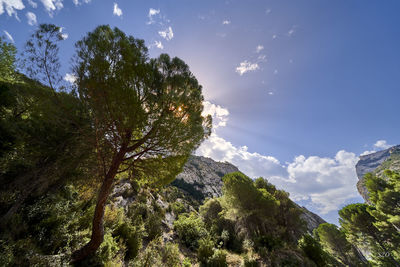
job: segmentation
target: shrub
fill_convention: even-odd
[[[142,239],[144,230],[140,225],[138,226],[133,226],[132,224],[125,222],[118,227],[115,232],[116,235],[122,238],[126,245],[127,250],[125,255],[125,259],[133,259],[137,256],[139,251],[142,246]]]
[[[187,247],[194,249],[198,247],[198,240],[207,236],[208,233],[201,218],[196,214],[192,212],[191,214],[182,213],[174,223],[174,227],[178,235]]]
[[[214,242],[209,238],[203,238],[198,241],[199,248],[198,246],[197,254],[198,260],[202,263],[206,263],[213,254],[214,252],[213,250],[214,246]]]
[[[171,209],[174,213],[176,216],[186,211],[184,204],[181,202],[175,202],[170,205]]]
[[[228,266],[226,260],[226,256],[227,254],[225,250],[216,249],[215,248],[214,253],[210,259],[208,261],[207,266],[210,267],[224,267]]]

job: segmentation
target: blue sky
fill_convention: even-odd
[[[70,73],[70,59],[74,52],[74,43],[98,25],[107,24],[120,28],[128,34],[145,40],[152,57],[165,53],[183,58],[203,86],[206,111],[214,117],[213,135],[198,149],[197,154],[231,162],[252,177],[262,176],[289,192],[292,198],[329,221],[337,223],[337,209],[348,203],[362,201],[356,190],[355,164],[359,155],[367,151],[377,151],[399,143],[399,122],[397,108],[400,97],[400,30],[399,1],[283,1],[189,1],[177,0],[173,1],[27,0],[0,0],[0,31],[3,36],[11,38],[20,51],[38,23],[53,23],[62,27],[66,38],[61,44],[62,74]]]

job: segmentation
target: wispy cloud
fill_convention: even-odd
[[[63,8],[63,5],[62,0],[41,0],[42,3],[45,8],[45,9],[48,13],[50,17],[53,17],[55,11],[59,10]]]
[[[287,33],[287,36],[291,37],[292,36],[295,34],[297,27],[297,25],[293,25],[289,30]]]
[[[160,13],[160,9],[158,9],[150,8],[148,14],[149,22],[148,20],[147,24],[153,24],[155,23],[154,16],[158,15]]]
[[[264,46],[260,45],[259,44],[256,48],[256,53],[260,53],[264,48]]]
[[[172,39],[174,36],[174,34],[172,28],[169,26],[168,28],[162,31],[160,31],[158,32],[160,36],[168,41]]]
[[[83,1],[76,0],[72,0],[75,6],[76,6],[80,5],[84,3],[87,4],[91,2],[91,0],[81,0]]]
[[[114,3],[113,14],[119,17],[122,16],[123,13],[121,9],[119,8],[117,3]]]
[[[6,11],[9,16],[13,16],[14,15],[18,20],[17,11],[17,10],[21,10],[25,8],[24,4],[23,4],[22,0],[0,0],[0,15],[4,13]]]
[[[13,39],[12,35],[5,30],[3,31],[7,38],[13,43],[14,43],[14,39]]]
[[[37,8],[37,3],[31,0],[28,0],[28,4],[33,8]]]
[[[231,22],[232,21],[226,20],[225,20],[221,23],[224,25],[229,25]]]
[[[246,60],[242,62],[241,62],[239,66],[237,67],[236,68],[236,72],[241,76],[246,73],[252,71],[254,71],[259,69],[259,67],[258,63],[252,63]]]
[[[28,22],[29,25],[33,26],[37,24],[37,20],[36,15],[32,12],[27,12],[26,15]]]
[[[163,48],[164,50],[164,47],[161,41],[155,41],[154,43],[150,45],[150,48],[156,47],[162,50]]]

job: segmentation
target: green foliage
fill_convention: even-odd
[[[378,228],[377,225],[383,226],[382,225],[375,208],[370,206],[367,204],[351,204],[346,206],[339,211],[339,221],[349,240],[355,244],[365,248],[366,247],[377,257],[383,254],[385,255],[384,260],[389,260],[395,266],[400,266],[395,251],[399,248],[395,245],[398,241],[398,234],[391,225],[387,225],[383,231]],[[374,213],[376,217],[373,216]]]
[[[61,30],[61,28],[53,24],[40,24],[37,30],[32,35],[30,39],[26,43],[25,55],[26,57],[24,64],[29,75],[33,78],[55,90],[57,89],[57,85],[61,80],[61,75],[59,74],[60,64],[58,53],[59,49],[58,42],[64,40]]]
[[[161,239],[155,239],[149,243],[145,250],[141,252],[138,256],[133,262],[133,266],[138,267],[158,266],[173,267],[183,266],[180,259],[180,254],[178,246],[175,244],[163,244]]]
[[[208,261],[206,265],[208,267],[227,267],[228,265],[226,260],[227,252],[223,250],[219,249],[215,249],[213,254],[208,260]]]
[[[170,203],[171,209],[174,213],[177,216],[182,213],[186,211],[185,205],[181,202],[180,201],[176,201],[171,204]]]
[[[319,243],[310,235],[306,234],[299,241],[299,247],[309,259],[310,259],[318,266],[327,266],[329,261],[329,255],[324,251]]]
[[[192,249],[198,248],[199,244],[198,243],[201,238],[205,238],[208,234],[203,221],[196,213],[193,212],[189,214],[184,213],[179,215],[178,219],[174,222],[174,228],[180,238],[184,243],[188,247]]]
[[[15,79],[15,72],[16,52],[17,52],[15,47],[12,43],[8,42],[2,37],[0,37],[0,80],[7,81],[11,81]]]
[[[208,238],[203,238],[198,241],[197,257],[200,262],[204,264],[208,262],[209,258],[214,254],[214,241],[210,239],[212,238],[206,237]]]
[[[114,235],[118,236],[118,237],[122,238],[126,245],[126,249],[125,258],[126,259],[128,260],[133,259],[137,256],[142,246],[142,240],[144,233],[144,229],[142,229],[139,224],[139,226],[132,225],[132,224],[128,222],[124,222],[115,230]]]
[[[363,266],[364,263],[360,259],[355,247],[351,244],[347,240],[344,232],[339,230],[336,225],[325,223],[320,225],[315,229],[315,233],[318,237],[320,243],[325,250],[345,265],[350,266]]]

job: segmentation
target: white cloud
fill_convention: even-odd
[[[277,37],[277,35],[275,33],[273,36],[272,34],[272,39],[276,39]]]
[[[231,22],[232,21],[226,20],[225,20],[221,23],[224,25],[229,25]]]
[[[28,20],[28,24],[32,26],[33,26],[37,24],[37,20],[36,15],[32,12],[28,12],[27,11],[26,16]]]
[[[161,41],[155,41],[151,46],[150,44],[150,48],[155,47],[159,48],[160,49],[164,49],[164,47]]]
[[[122,16],[123,13],[121,9],[119,8],[117,3],[114,3],[113,14],[119,17]]]
[[[259,67],[258,63],[252,63],[246,60],[242,62],[241,62],[239,66],[237,67],[236,68],[236,72],[241,76],[246,73],[250,71],[254,71],[259,69]]]
[[[371,154],[377,152],[374,150],[370,151],[364,151],[364,152],[359,155],[362,156],[363,156]]]
[[[64,27],[60,27],[59,31],[61,34],[62,39],[65,40],[69,37],[68,33],[63,33],[63,31],[65,28]]]
[[[169,26],[168,28],[163,31],[160,31],[158,32],[160,36],[167,40],[167,41],[171,40],[174,36],[174,34],[171,27]]]
[[[271,91],[267,93],[270,95],[274,95],[275,94]]]
[[[203,101],[204,109],[202,113],[203,116],[211,115],[213,120],[213,129],[226,126],[226,124],[228,120],[229,111],[225,108],[222,107],[218,105],[212,104],[212,103],[208,101]]]
[[[41,0],[41,1],[49,15],[52,17],[55,11],[63,8],[63,5],[62,0]]]
[[[275,75],[279,74],[278,73],[278,70],[276,68],[273,73]]]
[[[154,18],[152,18],[160,13],[160,9],[158,9],[150,8],[149,11],[148,15],[149,21],[148,20],[147,24],[154,24],[155,22]]]
[[[227,161],[239,167],[240,170],[251,177],[258,177],[262,175],[281,176],[285,175],[286,171],[285,169],[276,158],[270,156],[266,156],[256,153],[249,152],[247,146],[236,147],[231,143],[220,137],[214,132],[213,132],[209,138],[201,144],[196,153],[206,157],[210,157],[218,161]]]
[[[37,3],[31,0],[28,0],[28,4],[33,8],[37,8]]]
[[[257,53],[261,52],[264,48],[264,46],[260,45],[259,44],[256,48],[256,53]]]
[[[82,0],[81,2],[78,0],[72,0],[75,6],[76,6],[80,5],[84,3],[87,4],[91,2],[91,0]]]
[[[64,76],[64,77],[63,79],[68,82],[72,84],[75,83],[75,82],[77,78],[75,75],[68,73]]]
[[[355,169],[355,165],[359,158],[353,153],[342,150],[336,153],[335,158],[324,158],[316,156],[311,156],[307,158],[301,155],[295,158],[293,162],[289,164],[287,168],[290,179],[296,182],[288,185],[287,190],[291,193],[293,200],[308,199],[316,206],[319,211],[323,214],[336,210],[348,200],[358,196],[356,185],[358,180]]]
[[[15,16],[18,20],[17,14],[17,10],[21,10],[25,8],[24,4],[23,4],[22,0],[0,0],[0,15],[4,13],[4,9],[6,11],[9,16],[15,15]]]
[[[246,146],[237,146],[217,135],[218,128],[227,124],[215,119],[219,113],[226,121],[229,114],[227,109],[205,101],[204,104],[206,113],[213,115],[213,119],[214,130],[209,138],[203,142],[196,152],[197,155],[206,156],[218,161],[227,161],[235,165],[244,173],[253,178],[262,176],[278,187],[290,193],[292,199],[296,201],[306,201],[306,206],[315,207],[323,214],[337,210],[349,200],[358,196],[356,185],[358,180],[355,170],[355,165],[359,158],[353,153],[342,150],[337,152],[334,158],[313,156],[307,157],[302,155],[295,157],[292,162],[287,162],[285,166],[275,157],[254,152],[250,152]]]
[[[388,144],[386,140],[378,140],[374,145],[375,148],[380,149],[382,150],[387,149],[393,146],[394,145]]]
[[[13,43],[14,43],[14,39],[13,39],[12,35],[5,30],[3,31],[8,39]]]

